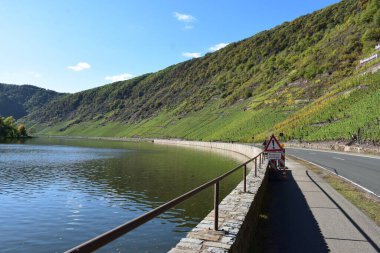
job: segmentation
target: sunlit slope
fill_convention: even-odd
[[[25,119],[38,134],[61,135],[138,137],[178,137],[191,139],[248,141],[264,139],[269,133],[283,131],[288,139],[318,140],[327,139],[347,139],[359,128],[367,129],[366,136],[372,140],[380,140],[377,124],[378,92],[379,78],[377,73],[360,76],[363,72],[379,64],[378,59],[359,66],[359,60],[370,56],[376,53],[375,47],[380,41],[380,3],[374,0],[344,1],[311,14],[297,19],[228,46],[214,53],[169,67],[156,73],[149,74],[130,80],[111,84],[98,88],[64,96],[51,102],[40,110],[28,115]]]

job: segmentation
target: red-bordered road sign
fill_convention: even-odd
[[[276,137],[273,135],[272,135],[264,150],[264,152],[281,151],[283,151],[283,149],[280,144]]]

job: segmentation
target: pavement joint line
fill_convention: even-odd
[[[320,165],[310,161],[304,159],[294,155],[290,155],[288,156],[292,156],[298,159],[311,164],[320,168],[330,173],[343,179],[367,192],[375,196],[380,199],[380,195],[378,195],[372,191],[366,188],[351,180],[347,178],[335,173],[328,169]]]
[[[320,209],[333,209],[331,210],[336,209],[340,209],[336,207],[311,207],[309,208]]]
[[[315,149],[303,148],[291,147],[287,147],[290,149],[297,149],[310,151],[317,152],[332,153],[344,155],[355,156],[363,157],[368,158],[376,159],[380,160],[380,156],[370,155],[365,155],[357,153],[343,152],[336,151],[330,150],[323,150]]]
[[[368,242],[364,240],[352,239],[346,238],[348,239],[344,238],[337,238],[325,237],[325,239],[330,240],[340,240],[349,241],[364,242]]]
[[[312,176],[311,177],[308,170],[306,170],[306,173],[310,179],[311,180],[320,188],[322,192],[324,192],[327,197],[333,202],[344,215],[350,221],[352,225],[356,227],[356,228],[363,236],[372,247],[378,252],[380,252],[380,248],[379,247],[363,230],[348,214],[323,188],[323,187],[316,182]]]

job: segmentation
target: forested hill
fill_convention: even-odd
[[[39,109],[53,99],[61,95],[61,94],[54,91],[48,90],[34,86],[30,85],[18,85],[4,84],[0,83],[0,116],[6,117],[13,116],[16,120],[30,113]]]
[[[234,140],[247,141],[264,139],[271,132],[283,131],[288,139],[318,140],[323,139],[347,139],[359,129],[366,128],[366,138],[373,140],[380,139],[377,120],[379,104],[378,74],[360,75],[379,64],[378,58],[359,66],[359,61],[376,53],[375,47],[380,41],[380,2],[376,0],[347,0],[299,18],[230,45],[216,52],[172,66],[158,72],[138,77],[131,80],[109,84],[102,87],[58,97],[39,110],[34,111],[24,119],[41,134],[110,136],[177,137],[192,139],[213,140]],[[373,111],[372,115],[368,117],[364,115]]]

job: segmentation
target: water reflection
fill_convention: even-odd
[[[60,252],[129,220],[201,184],[233,167],[236,163],[226,158],[211,153],[166,146],[159,146],[147,143],[130,143],[99,141],[61,140],[26,140],[26,145],[14,144],[0,144],[0,223],[2,252]],[[212,208],[212,189],[199,195],[118,240],[101,250],[105,252],[165,252],[173,246],[183,234],[199,222]],[[241,178],[237,175],[223,182],[223,194],[228,193]]]

